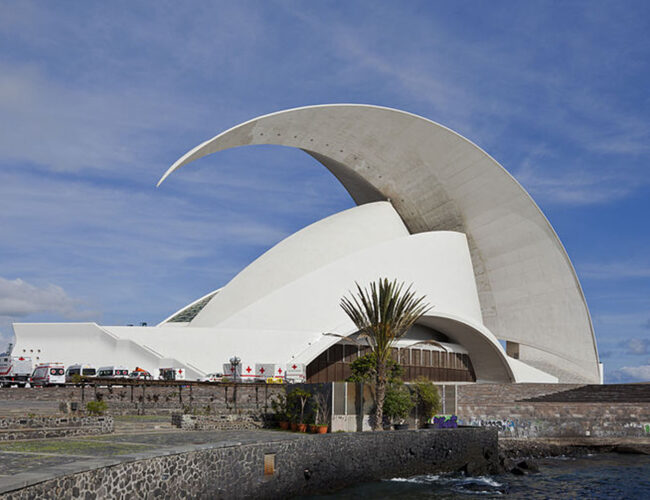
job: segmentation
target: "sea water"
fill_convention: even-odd
[[[466,477],[460,474],[433,474],[410,477],[398,477],[381,481],[361,484],[327,495],[302,497],[312,499],[403,499],[459,499],[478,498],[549,499],[650,499],[650,456],[642,455],[601,454],[576,458],[560,457],[537,460],[541,472],[524,476],[508,474],[490,476]]]

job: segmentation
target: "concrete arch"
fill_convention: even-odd
[[[498,341],[490,331],[481,325],[473,324],[462,318],[442,312],[434,312],[421,318],[418,323],[441,332],[448,336],[451,340],[467,349],[477,378],[477,382],[505,383],[518,381],[509,363],[506,355]]]
[[[589,312],[575,271],[559,239],[548,221],[529,195],[503,167],[472,142],[443,126],[422,117],[394,109],[366,105],[336,104],[291,109],[253,119],[220,134],[191,150],[172,165],[159,181],[159,185],[176,169],[206,155],[234,147],[258,144],[274,144],[302,149],[327,167],[345,187],[357,204],[389,199],[411,233],[441,230],[459,231],[467,234],[484,324],[499,338],[529,345],[548,353],[563,351],[569,360],[550,361],[563,369],[561,381],[599,382],[598,354]],[[535,366],[535,359],[523,360]]]

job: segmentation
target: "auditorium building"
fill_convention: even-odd
[[[556,232],[532,198],[500,164],[472,142],[440,124],[403,111],[376,106],[337,104],[304,107],[277,112],[239,124],[192,149],[169,168],[158,184],[180,168],[204,156],[235,147],[263,144],[298,148],[321,163],[343,184],[357,206],[323,219],[285,238],[238,273],[230,282],[177,311],[156,326],[105,326],[92,323],[15,323],[16,353],[31,355],[34,360],[142,367],[151,371],[170,366],[182,367],[191,379],[219,370],[233,355],[241,358],[242,373],[260,376],[259,366],[303,367],[307,382],[343,381],[349,374],[350,363],[368,349],[355,340],[355,328],[338,304],[357,282],[362,286],[381,277],[412,283],[417,295],[424,295],[432,308],[395,346],[393,358],[403,365],[406,380],[422,375],[440,382],[524,382],[601,383],[602,370],[587,304],[574,268]]]

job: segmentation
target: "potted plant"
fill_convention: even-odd
[[[313,401],[315,412],[315,423],[313,432],[321,434],[327,433],[328,427],[329,406],[327,394],[323,392],[317,392],[313,397]]]
[[[433,428],[433,418],[440,410],[442,406],[438,389],[431,381],[423,377],[418,377],[414,382],[412,386],[414,390],[417,409],[418,413],[421,417],[425,428]]]
[[[384,403],[383,413],[386,417],[394,426],[395,430],[401,430],[408,429],[408,423],[405,423],[405,420],[409,415],[414,406],[413,399],[409,390],[401,383],[393,383],[387,387]]]
[[[294,416],[294,420],[297,420],[295,428],[300,432],[307,432],[307,425],[304,421],[306,405],[312,395],[310,392],[298,387],[290,392],[287,397],[287,403],[289,408],[291,408],[291,412]],[[293,422],[292,424],[292,430],[294,430]]]
[[[288,414],[287,401],[286,396],[282,394],[278,394],[272,399],[271,404],[275,416],[275,420],[278,422],[279,427],[283,430],[288,430],[290,424]]]
[[[310,412],[308,417],[307,418],[308,433],[317,433],[317,427],[314,413]]]

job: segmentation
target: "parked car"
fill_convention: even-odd
[[[68,366],[65,372],[65,378],[66,382],[73,382],[73,376],[94,377],[97,375],[97,370],[89,364],[76,364]]]
[[[199,381],[208,382],[221,382],[224,378],[222,373],[209,373],[204,377],[199,379]]]
[[[34,370],[30,379],[31,384],[34,386],[39,386],[64,385],[66,381],[65,378],[65,366],[61,363],[51,362],[53,363],[46,363],[38,364]]]
[[[129,377],[129,373],[128,368],[121,366],[105,366],[99,368],[97,372],[97,376],[103,378],[125,378]]]

